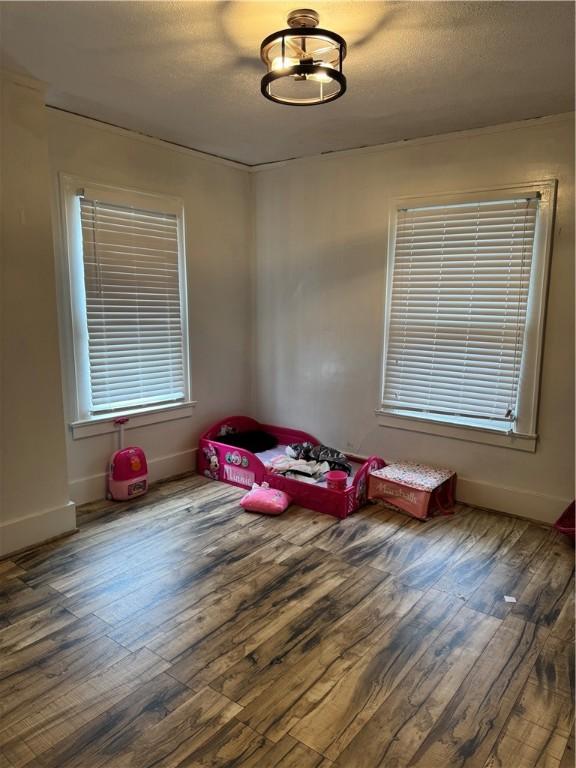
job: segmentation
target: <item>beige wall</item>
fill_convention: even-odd
[[[363,455],[377,453],[389,458],[408,458],[455,467],[459,474],[459,496],[465,500],[542,520],[553,520],[573,495],[574,448],[573,329],[574,305],[574,127],[570,115],[490,129],[294,161],[262,170],[255,175],[255,234],[256,314],[255,405],[261,418],[306,429],[327,443]],[[375,410],[379,403],[388,211],[390,198],[479,189],[548,178],[558,178],[558,201],[546,323],[537,452],[531,453],[380,426]]]
[[[0,79],[2,88],[1,121],[2,128],[1,161],[2,174],[1,327],[0,351],[2,379],[0,509],[0,556],[75,528],[74,505],[69,502],[60,370],[54,260],[50,214],[50,183],[43,97],[36,84],[25,79],[4,75]]]
[[[154,140],[55,110],[47,109],[48,137],[52,170],[54,212],[57,219],[58,176],[61,172],[104,184],[181,197],[184,201],[188,276],[189,319],[192,395],[197,404],[190,417],[128,430],[127,440],[144,448],[150,463],[151,479],[169,476],[193,467],[199,433],[213,421],[231,413],[246,413],[250,403],[250,335],[251,331],[250,212],[249,175],[244,169]],[[117,445],[113,434],[75,439],[68,433],[68,458],[72,497],[77,503],[104,496],[106,462]],[[73,386],[71,348],[67,332],[69,322],[67,298],[61,294],[60,301],[66,393],[66,420],[73,420]],[[57,261],[61,268],[64,263],[60,232],[57,237]]]

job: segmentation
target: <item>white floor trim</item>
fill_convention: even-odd
[[[459,501],[480,507],[504,512],[536,521],[550,524],[555,522],[571,500],[537,493],[523,489],[498,486],[458,476],[457,485],[457,497]],[[153,482],[187,472],[195,469],[198,448],[149,460],[149,481]],[[70,495],[77,505],[104,498],[106,490],[106,474],[102,473],[97,475],[81,478],[70,483]]]
[[[458,476],[456,494],[459,501],[472,505],[503,512],[539,522],[550,524],[554,523],[570,502],[570,500],[538,493],[518,488],[511,488],[475,481]]]
[[[66,533],[76,530],[75,503],[71,501],[63,506],[46,510],[0,524],[0,557],[26,548]]]
[[[149,482],[153,482],[187,472],[195,470],[197,447],[186,451],[148,460]],[[105,498],[106,490],[106,475],[104,471],[103,473],[73,480],[69,485],[71,497],[77,505],[99,500]]]

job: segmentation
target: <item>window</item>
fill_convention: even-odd
[[[382,412],[397,416],[454,424],[512,434],[533,436],[535,429],[538,375],[544,308],[547,253],[549,245],[555,183],[549,182],[516,190],[508,189],[430,201],[401,201],[394,208],[391,229],[391,257],[388,270]]]
[[[97,186],[77,186],[67,179],[65,204],[68,234],[78,419],[83,419],[186,402],[189,398],[185,274],[182,207],[178,200]]]

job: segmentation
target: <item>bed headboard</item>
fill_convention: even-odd
[[[207,439],[217,441],[221,438],[230,433],[244,432],[253,430],[257,430],[262,428],[259,422],[249,417],[241,416],[231,416],[220,421],[210,427],[201,437]]]
[[[226,443],[225,438],[226,434],[250,431],[255,430],[262,430],[270,433],[276,436],[281,444],[287,444],[299,442],[309,441],[317,445],[320,441],[309,433],[300,430],[261,423],[249,417],[243,416],[232,416],[223,419],[210,427],[207,431],[202,434],[202,438],[218,442]]]

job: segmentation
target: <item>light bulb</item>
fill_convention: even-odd
[[[291,66],[297,65],[299,63],[298,59],[291,58],[287,57],[283,57],[275,57],[272,61],[271,70],[278,70],[285,69]]]
[[[332,79],[328,72],[317,72],[319,73],[312,74],[308,76],[308,79],[318,82],[325,83],[329,83]],[[320,64],[321,68],[330,69],[333,67],[327,64]]]

